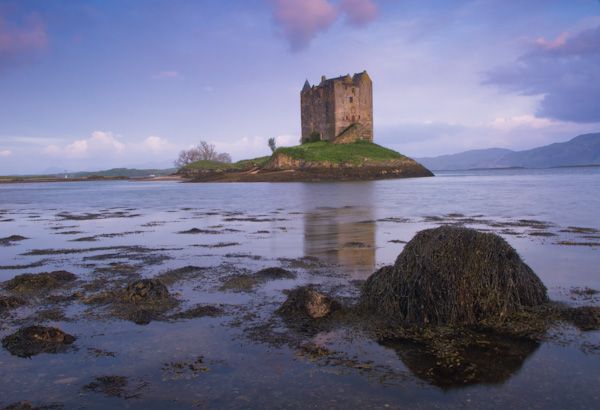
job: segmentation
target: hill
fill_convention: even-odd
[[[420,158],[417,160],[430,169],[435,170],[462,170],[478,168],[508,168],[513,167],[536,168],[546,168],[570,166],[600,165],[600,133],[593,133],[578,136],[566,142],[552,144],[532,149],[520,151],[514,151],[498,148],[468,151],[456,154],[425,158]]]

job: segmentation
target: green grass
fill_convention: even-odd
[[[270,156],[266,156],[252,159],[243,160],[233,163],[225,163],[206,160],[202,160],[191,163],[181,168],[179,172],[191,172],[205,170],[245,170],[264,165],[270,158]]]
[[[365,160],[382,161],[406,158],[402,154],[370,142],[362,141],[349,144],[334,144],[323,141],[308,143],[292,147],[284,147],[277,149],[276,153],[281,153],[289,156],[294,159],[315,162],[327,161],[333,163],[350,163],[359,164]]]
[[[289,156],[294,159],[315,162],[321,162],[361,164],[364,160],[379,161],[383,161],[406,158],[402,154],[370,142],[362,141],[349,144],[334,144],[323,141],[311,143],[306,143],[298,146],[278,148],[275,153],[281,153]],[[241,171],[264,166],[271,159],[271,155],[258,158],[243,160],[230,164],[203,160],[191,163],[181,168],[179,172],[183,174],[206,170],[237,170]]]

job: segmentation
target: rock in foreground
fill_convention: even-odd
[[[170,296],[167,288],[161,281],[154,279],[141,279],[143,280],[136,281],[128,285],[125,292],[125,301],[136,304],[145,303],[153,303],[167,301]]]
[[[11,354],[21,357],[30,357],[42,353],[57,353],[65,351],[76,339],[73,335],[68,334],[57,328],[38,326],[30,326],[18,330],[18,331],[2,339],[2,346],[8,350]]]
[[[335,301],[328,296],[316,290],[310,286],[303,286],[290,291],[286,300],[277,311],[281,316],[289,318],[299,318],[320,319],[325,318],[340,307],[339,303]]]
[[[471,229],[444,226],[419,232],[405,247],[393,266],[385,267],[373,274],[366,282],[363,290],[362,303],[365,308],[383,318],[390,319],[409,325],[470,325],[482,322],[501,322],[510,315],[528,307],[538,306],[548,301],[546,288],[536,274],[521,259],[515,250],[500,236],[490,233],[484,233]]]

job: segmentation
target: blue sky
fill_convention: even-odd
[[[52,1],[0,0],[0,174],[41,172],[50,169],[89,170],[122,166],[170,166],[178,151],[206,139],[236,159],[268,154],[267,139],[275,136],[280,145],[296,145],[300,131],[299,91],[305,79],[316,83],[322,75],[333,76],[367,70],[374,82],[375,141],[413,157],[452,153],[475,148],[500,147],[522,149],[567,139],[584,132],[600,131],[600,2],[596,0],[524,0],[517,2],[497,0],[295,0],[165,1],[143,0]]]

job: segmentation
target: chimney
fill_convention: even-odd
[[[325,82],[326,80],[326,76],[323,75],[321,78],[321,82]]]

